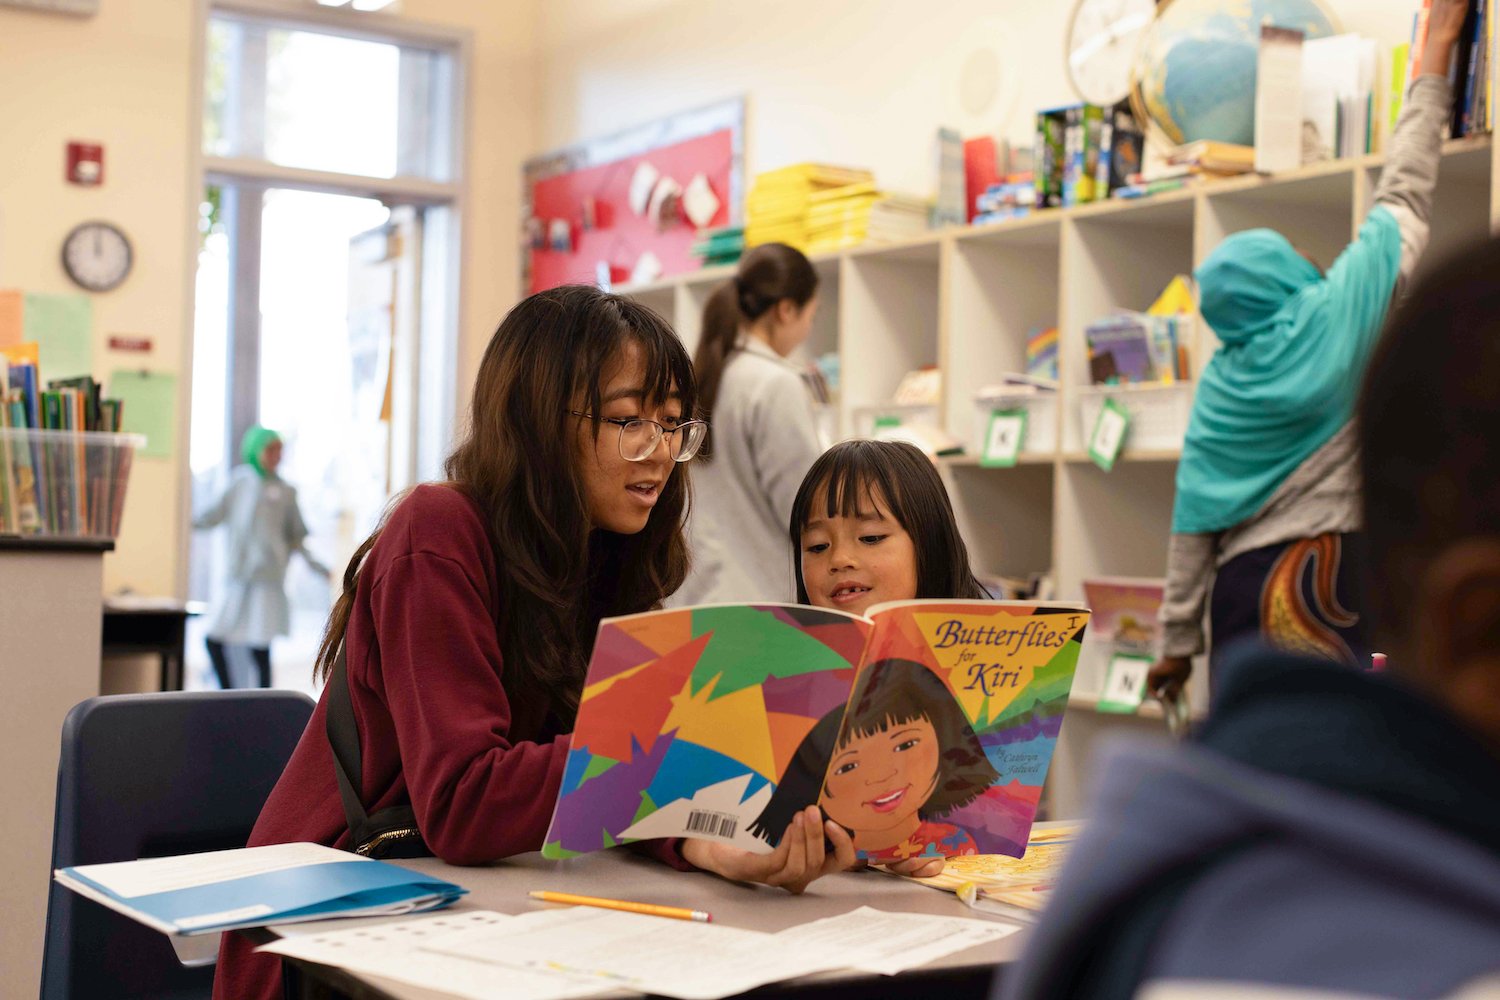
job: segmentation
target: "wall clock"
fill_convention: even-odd
[[[1081,100],[1093,105],[1111,107],[1126,98],[1130,90],[1132,65],[1142,33],[1152,22],[1157,6],[1156,0],[1077,0],[1071,17],[1066,39],[1068,78]]]
[[[103,221],[90,221],[78,225],[67,235],[62,248],[62,264],[69,277],[82,288],[96,292],[109,291],[123,282],[130,272],[133,262],[132,247],[127,237],[118,227]]]

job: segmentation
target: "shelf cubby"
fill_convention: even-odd
[[[938,346],[941,246],[935,239],[923,243],[850,251],[843,261],[839,279],[840,301],[838,320],[841,365],[839,393],[845,432],[851,428],[855,409],[888,403],[906,372],[938,362]]]
[[[1027,463],[1008,468],[987,468],[972,462],[942,462],[942,472],[972,564],[977,572],[1020,578],[1047,571],[1052,565],[1054,467],[1052,463]]]
[[[1064,392],[1061,436],[1063,452],[1082,452],[1089,429],[1082,426],[1077,401],[1068,388],[1090,384],[1086,326],[1120,310],[1145,311],[1176,276],[1191,274],[1194,265],[1195,199],[1167,196],[1162,200],[1150,199],[1118,205],[1106,203],[1093,212],[1076,214],[1063,228],[1062,259],[1060,360]]]
[[[947,277],[947,347],[941,362],[946,376],[944,421],[948,432],[975,450],[985,429],[973,398],[981,388],[998,382],[1008,373],[1026,372],[1026,342],[1033,331],[1057,326],[1061,257],[1061,223],[1056,217],[1041,215],[1012,224],[971,231],[954,240]]]

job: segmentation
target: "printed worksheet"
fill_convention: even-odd
[[[605,992],[613,985],[596,977],[574,975],[558,969],[532,969],[520,965],[507,967],[498,975],[496,962],[473,960],[429,949],[434,942],[463,936],[474,932],[501,929],[519,918],[488,911],[468,912],[287,937],[257,950],[263,952],[345,969],[355,973],[382,977],[418,987],[442,991],[467,1000],[572,1000]]]
[[[774,936],[775,948],[799,947],[841,956],[841,965],[883,975],[893,975],[977,945],[1004,938],[1020,930],[1019,926],[969,918],[882,911],[868,906],[850,912],[787,929]]]
[[[507,970],[521,968],[595,977],[609,986],[688,1000],[707,1000],[734,995],[767,984],[849,965],[847,956],[816,946],[807,946],[761,932],[579,906],[571,910],[539,911],[514,918],[509,922],[461,936],[445,936],[426,946],[433,952],[477,963],[488,962]]]

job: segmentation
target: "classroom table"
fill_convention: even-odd
[[[818,880],[801,897],[764,886],[743,885],[701,872],[678,872],[654,860],[617,848],[555,863],[531,853],[483,867],[454,867],[430,858],[395,863],[459,884],[471,891],[448,911],[485,910],[517,915],[545,905],[528,899],[529,890],[540,889],[707,909],[717,924],[773,932],[868,905],[878,909],[999,920],[965,906],[955,896],[876,871],[838,873]],[[1000,965],[1018,958],[1028,932],[1024,931],[963,951],[892,978],[844,969],[764,987],[749,995],[865,999],[871,998],[985,997]],[[289,997],[317,998],[346,997],[355,1000],[443,1000],[451,995],[290,959],[285,963]],[[355,926],[353,919],[240,931],[261,944],[280,936]]]
[[[103,605],[102,658],[142,654],[158,656],[160,664],[160,691],[182,691],[184,684],[186,618],[203,613],[201,602],[183,602],[168,598],[148,598],[129,596],[117,596],[104,599]]]

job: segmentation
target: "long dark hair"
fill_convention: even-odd
[[[918,719],[926,719],[933,726],[939,746],[938,772],[933,789],[917,811],[922,821],[940,817],[975,800],[989,788],[999,775],[947,684],[923,664],[897,657],[876,661],[862,671],[851,696],[847,712],[841,706],[824,716],[802,741],[765,808],[747,828],[776,847],[796,812],[818,801],[826,792],[826,772],[835,753],[852,739],[873,735]]]
[[[705,415],[711,420],[724,370],[738,340],[741,326],[755,321],[785,300],[791,300],[801,309],[816,295],[819,280],[816,270],[801,252],[785,244],[770,243],[755,247],[742,257],[735,276],[719,286],[708,300],[702,317],[701,336],[693,361],[701,406]],[[710,459],[712,451],[712,434],[711,430],[699,459]]]
[[[469,496],[481,511],[494,552],[499,580],[497,632],[503,657],[503,679],[511,697],[546,698],[564,720],[574,717],[595,628],[600,617],[650,610],[678,588],[685,577],[688,559],[682,528],[690,488],[683,467],[668,479],[646,527],[634,536],[591,530],[577,453],[574,408],[593,414],[593,436],[600,435],[601,382],[627,343],[639,347],[648,400],[663,400],[676,391],[687,415],[696,412],[694,380],[686,352],[671,326],[650,308],[589,286],[557,287],[522,300],[503,320],[480,361],[466,434],[445,463],[448,484]],[[343,591],[327,622],[315,670],[326,678],[345,633],[354,602],[360,565],[381,534],[379,527],[355,552],[343,576]]]
[[[789,524],[798,603],[810,603],[801,565],[802,533],[813,513],[812,504],[818,491],[826,487],[825,516],[854,517],[866,497],[879,501],[912,538],[917,564],[917,599],[988,599],[992,597],[973,575],[965,542],[960,535],[948,494],[932,462],[916,447],[906,442],[857,440],[839,443],[818,458],[804,478],[794,500]]]

